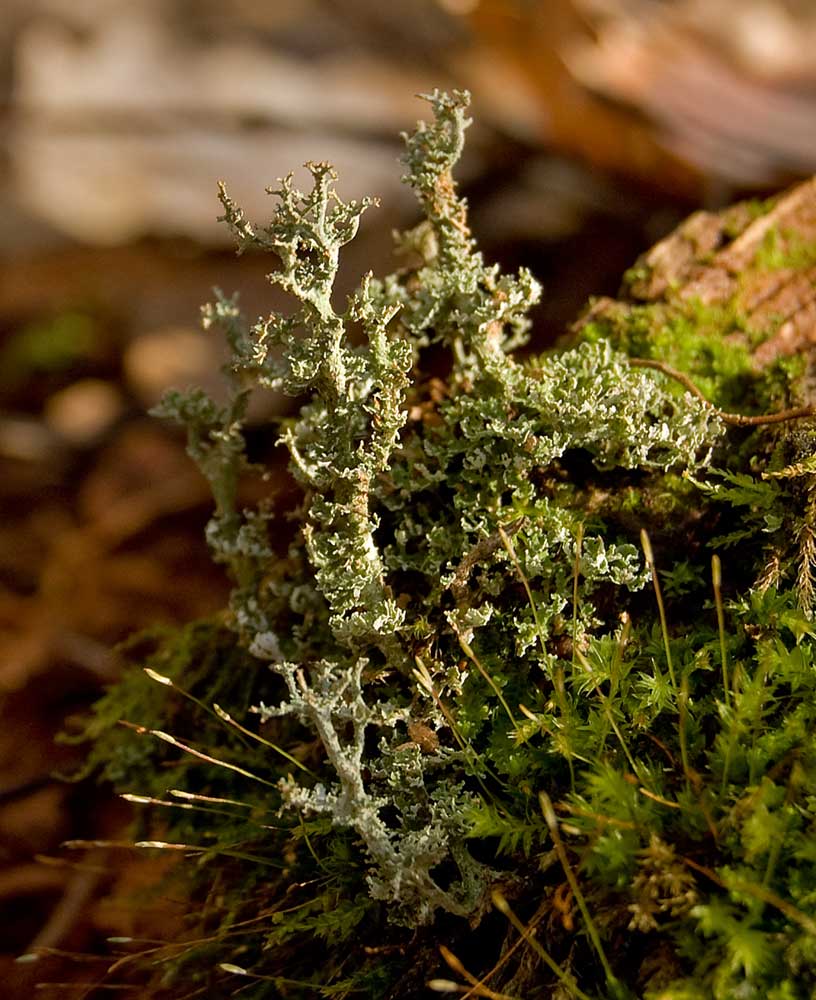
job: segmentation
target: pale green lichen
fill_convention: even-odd
[[[235,583],[226,625],[188,630],[162,644],[148,664],[163,696],[193,695],[164,722],[156,691],[144,702],[132,677],[106,698],[92,727],[99,759],[119,782],[129,770],[165,806],[174,793],[221,803],[227,818],[184,813],[170,831],[195,849],[215,931],[163,956],[179,978],[218,996],[232,996],[234,976],[248,978],[257,997],[351,994],[405,999],[423,994],[442,941],[466,944],[494,900],[503,914],[512,900],[543,928],[516,963],[509,937],[493,988],[508,996],[569,995],[805,998],[795,980],[816,985],[816,956],[812,947],[816,758],[812,626],[793,589],[750,587],[763,565],[763,541],[777,531],[797,484],[813,477],[808,452],[732,436],[717,410],[661,373],[630,364],[632,351],[650,357],[669,345],[675,365],[706,381],[716,404],[731,403],[742,380],[757,402],[770,390],[747,364],[747,347],[718,339],[733,331],[734,316],[694,304],[629,312],[585,328],[580,343],[523,362],[513,356],[541,290],[528,272],[504,276],[477,252],[452,175],[468,123],[466,94],[430,95],[435,120],[406,137],[405,180],[417,195],[426,219],[398,241],[407,266],[386,278],[365,277],[342,307],[334,291],[341,253],[371,202],[342,202],[327,164],[312,164],[309,193],[282,180],[268,225],[251,225],[222,188],[224,216],[241,250],[271,251],[280,262],[270,279],[293,296],[293,311],[246,322],[233,299],[220,296],[204,312],[205,325],[223,327],[231,348],[231,399],[219,408],[199,392],[169,395],[160,411],[188,425],[190,452],[212,484],[217,506],[207,537]],[[270,539],[271,503],[241,510],[240,478],[266,474],[245,459],[244,424],[250,393],[273,389],[306,398],[280,434],[302,496],[286,557]],[[709,609],[708,546],[719,533],[739,548],[746,578],[730,607],[727,634]],[[165,739],[162,769],[149,770],[149,754],[129,752],[105,724],[124,716],[150,733],[173,731],[200,769],[173,767]],[[651,601],[652,549],[650,531],[678,621],[671,633]],[[470,954],[481,976],[498,959],[503,921]],[[422,376],[425,348],[446,347],[451,369],[445,380]],[[326,946],[326,967],[314,968],[314,939]],[[651,953],[650,934],[662,934],[656,965]],[[712,456],[725,470],[719,477],[706,468]],[[205,870],[224,873],[213,890]],[[353,935],[371,946],[349,949]]]
[[[241,466],[240,423],[250,386],[312,396],[281,436],[292,457],[292,470],[305,491],[302,538],[336,646],[330,657],[309,664],[272,657],[271,668],[286,680],[288,700],[276,708],[262,706],[262,718],[290,714],[317,732],[338,782],[336,788],[303,788],[288,778],[281,786],[284,802],[356,830],[367,848],[374,896],[390,901],[417,923],[427,921],[438,906],[460,914],[473,909],[474,863],[464,860],[461,819],[467,799],[444,777],[425,793],[424,816],[401,813],[401,826],[390,830],[379,814],[394,798],[370,793],[362,776],[367,730],[393,731],[409,710],[378,699],[371,679],[392,670],[410,671],[417,637],[448,644],[456,631],[486,627],[504,586],[505,567],[487,559],[477,588],[489,597],[471,595],[442,617],[422,593],[404,607],[397,602],[388,571],[412,566],[411,551],[422,540],[422,572],[449,587],[455,568],[473,546],[522,513],[526,522],[518,539],[525,573],[552,592],[534,625],[522,608],[512,646],[519,657],[547,638],[541,633],[565,607],[568,577],[572,574],[578,517],[566,515],[533,487],[533,472],[580,448],[602,469],[698,467],[722,430],[711,410],[689,395],[679,398],[602,341],[523,365],[508,354],[527,329],[526,312],[539,296],[538,286],[526,270],[513,279],[484,264],[469,232],[465,203],[457,194],[451,171],[464,142],[466,96],[431,95],[436,120],[407,138],[406,176],[427,216],[420,234],[403,239],[403,245],[423,245],[425,257],[409,281],[399,276],[378,283],[367,275],[342,312],[332,305],[341,247],[353,237],[369,201],[344,203],[334,190],[334,173],[327,164],[308,164],[314,187],[305,195],[286,177],[277,191],[273,219],[266,225],[252,225],[221,187],[224,215],[240,250],[272,251],[280,263],[269,279],[292,294],[299,307],[286,315],[274,313],[251,326],[243,324],[233,302],[221,299],[204,313],[206,321],[227,324],[236,389],[232,405],[218,412],[198,394],[166,399],[160,413],[176,415],[191,427],[190,451],[213,483],[219,506],[209,537],[217,556],[229,564],[242,583],[233,598],[233,614],[255,655],[280,650],[279,625],[265,607],[263,582],[271,555],[264,538],[264,514],[238,514],[234,509],[236,475]],[[414,465],[399,438],[406,421],[410,370],[420,348],[432,339],[446,344],[454,354],[454,385],[468,385],[437,409],[444,433],[417,437],[421,460]],[[603,582],[639,589],[647,579],[635,544],[586,533],[580,556],[584,593]],[[456,854],[463,880],[459,890],[443,891],[434,881],[430,869]],[[455,483],[453,504],[422,503],[422,493]],[[445,723],[432,703],[422,710],[439,725]],[[353,345],[349,330],[357,325],[365,343]],[[398,496],[402,523],[391,523]],[[582,616],[588,624],[595,616],[588,603]],[[374,665],[360,654],[378,650]],[[392,538],[383,549],[377,535]]]

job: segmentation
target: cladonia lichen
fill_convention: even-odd
[[[205,890],[220,927],[207,941],[219,957],[208,988],[230,996],[234,976],[250,976],[258,996],[366,991],[368,996],[419,996],[436,962],[438,940],[465,943],[493,904],[524,933],[470,959],[508,995],[633,996],[673,998],[804,997],[794,982],[816,982],[814,875],[814,680],[809,609],[782,575],[755,586],[792,488],[814,476],[804,434],[795,467],[771,430],[741,426],[654,356],[670,328],[690,343],[698,334],[688,305],[636,312],[587,327],[571,346],[520,359],[539,285],[527,270],[505,276],[478,253],[452,173],[468,127],[466,93],[429,95],[433,118],[406,137],[405,180],[418,197],[424,221],[397,240],[404,267],[385,278],[367,274],[343,304],[335,288],[343,249],[374,202],[342,201],[331,166],[310,163],[311,189],[301,193],[289,176],[274,190],[271,222],[250,223],[222,186],[223,217],[241,251],[268,251],[276,262],[270,280],[291,295],[292,309],[251,321],[223,294],[204,310],[204,326],[222,328],[229,342],[231,397],[221,408],[199,391],[169,394],[158,411],[187,425],[190,453],[211,483],[217,505],[207,538],[235,584],[224,620],[159,641],[149,676],[165,678],[161,697],[186,693],[187,728],[169,739],[157,695],[141,702],[127,679],[104,700],[91,729],[109,776],[137,775],[160,805],[176,795],[219,805],[229,818],[182,816],[178,830],[206,866],[225,865],[218,899]],[[249,396],[270,389],[299,399],[280,435],[301,497],[289,521],[275,523],[274,497],[245,508],[241,484],[267,475],[245,455]],[[123,766],[121,744],[105,723],[121,716],[196,760],[152,770],[147,750]],[[729,347],[711,353],[706,386],[717,405],[749,370]],[[741,549],[743,579],[723,605],[721,563],[711,583],[711,547],[719,536]],[[169,956],[198,982],[203,977],[194,944]],[[305,956],[316,936],[330,941],[326,968],[317,971]],[[811,500],[806,499],[798,543],[815,546]],[[446,358],[434,378],[422,371],[431,346]],[[368,952],[341,944],[364,927]],[[246,921],[257,937],[230,937]]]

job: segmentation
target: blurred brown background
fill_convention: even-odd
[[[333,160],[345,195],[377,194],[384,206],[369,214],[345,261],[348,287],[365,269],[388,270],[391,229],[415,220],[412,198],[399,186],[399,134],[426,112],[413,95],[437,86],[471,88],[476,121],[459,177],[471,203],[473,228],[487,255],[510,267],[528,264],[545,284],[545,300],[536,313],[535,348],[551,343],[592,293],[614,293],[622,270],[696,206],[715,208],[742,195],[766,194],[816,170],[816,8],[807,0],[364,0],[2,0],[0,26],[0,633],[0,926],[4,927],[0,973],[8,997],[48,982],[42,995],[91,996],[104,965],[105,937],[138,931],[139,918],[123,899],[154,870],[133,853],[65,852],[63,840],[120,837],[128,814],[103,788],[57,781],[53,772],[76,765],[82,751],[53,744],[54,734],[117,676],[113,644],[148,623],[185,621],[220,607],[227,587],[201,542],[210,501],[175,432],[144,415],[169,384],[216,386],[222,348],[197,330],[198,309],[213,285],[240,290],[250,315],[283,305],[263,281],[269,261],[234,257],[216,217],[215,182],[222,177],[253,219],[269,212],[264,187],[308,158]],[[183,903],[168,901],[150,920],[155,934]],[[36,949],[43,955],[36,963],[14,964],[14,956]]]

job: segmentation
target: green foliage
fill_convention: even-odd
[[[799,554],[816,539],[810,487],[814,471],[808,433],[728,430],[712,408],[659,373],[630,365],[628,357],[663,358],[700,381],[717,405],[757,405],[796,388],[796,371],[779,367],[765,380],[751,368],[747,344],[726,336],[745,325],[733,312],[687,303],[589,325],[579,343],[523,363],[512,357],[540,289],[527,272],[504,276],[477,253],[451,172],[465,140],[467,95],[430,95],[435,120],[406,137],[406,178],[426,219],[398,242],[414,263],[383,279],[366,276],[342,308],[333,291],[341,253],[371,202],[343,202],[327,164],[311,164],[311,192],[281,181],[271,223],[256,227],[222,189],[224,216],[240,249],[271,251],[280,262],[270,279],[294,296],[293,310],[248,324],[233,300],[221,296],[203,312],[205,325],[223,327],[231,348],[232,399],[221,409],[200,393],[168,395],[160,411],[187,425],[190,453],[211,482],[217,507],[207,537],[236,584],[225,620],[133,643],[127,655],[149,671],[132,670],[101,702],[87,730],[96,743],[88,765],[161,812],[161,842],[187,844],[193,909],[179,940],[149,957],[169,988],[217,995],[419,997],[435,974],[441,942],[504,996],[640,997],[687,1000],[769,997],[803,1000],[816,990],[816,692],[807,568],[786,572],[782,534],[793,510]],[[251,393],[270,388],[306,397],[282,433],[302,495],[288,555],[280,559],[270,541],[271,507],[238,508],[240,478],[265,475],[246,460],[242,422]],[[420,374],[427,346],[447,348],[452,368],[444,385]],[[725,583],[710,575],[712,546],[724,546]]]

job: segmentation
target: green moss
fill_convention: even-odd
[[[688,303],[612,308],[571,346],[521,364],[513,356],[539,288],[528,272],[503,276],[477,253],[451,173],[467,127],[465,94],[433,95],[434,119],[407,138],[406,175],[427,219],[400,243],[421,252],[414,268],[364,282],[342,310],[332,294],[340,247],[352,237],[366,206],[338,199],[329,167],[312,165],[314,188],[306,195],[284,180],[272,222],[256,228],[223,191],[225,218],[240,245],[275,252],[282,265],[272,279],[295,296],[293,312],[246,324],[233,300],[221,298],[204,312],[206,323],[224,327],[233,351],[233,400],[221,410],[200,394],[170,396],[162,409],[188,424],[191,454],[212,482],[217,508],[207,537],[236,582],[227,617],[161,637],[146,674],[134,669],[103,699],[87,731],[97,742],[90,762],[123,790],[157,799],[163,840],[189,844],[190,920],[179,941],[144,956],[169,991],[189,995],[420,997],[429,979],[468,977],[439,967],[440,943],[504,996],[663,997],[810,996],[815,987],[816,680],[807,592],[812,473],[807,433],[730,430],[713,409],[660,373],[632,366],[630,356],[656,358],[690,374],[717,406],[757,406],[768,391],[796,394],[796,369],[778,366],[768,381],[750,367],[751,334],[736,308]],[[272,387],[307,397],[282,436],[303,492],[288,558],[274,556],[267,508],[237,509],[238,477],[265,474],[246,463],[241,425],[250,392]],[[452,371],[444,386],[420,374],[430,344],[449,350]],[[799,542],[799,571],[786,567],[785,533]],[[519,946],[518,919],[536,924],[538,933]],[[115,726],[120,717],[172,739]]]
[[[668,301],[644,305],[613,305],[598,319],[583,325],[579,337],[590,342],[607,339],[630,356],[659,360],[690,375],[703,393],[713,404],[727,410],[750,403],[754,383],[758,381],[751,359],[752,351],[769,333],[753,331],[735,300],[724,304],[708,305],[694,299],[672,299]],[[675,391],[682,394],[682,389],[678,386]]]
[[[624,273],[622,279],[622,283],[625,288],[631,288],[641,284],[646,285],[650,279],[654,269],[645,263],[641,262],[627,269]]]
[[[765,235],[756,258],[756,265],[762,270],[768,271],[787,270],[806,270],[816,265],[816,242],[803,239],[801,235],[794,231],[781,230],[777,227],[771,227]]]
[[[773,208],[777,200],[775,196],[767,199],[749,199],[739,203],[725,210],[721,215],[723,231],[728,238],[733,240],[740,236],[750,224],[765,215]]]

